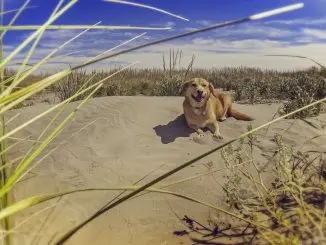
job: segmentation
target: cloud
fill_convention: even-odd
[[[203,26],[208,26],[213,24],[213,22],[209,20],[197,20],[196,23]]]
[[[325,25],[326,23],[326,18],[311,19],[307,18],[301,18],[301,19],[283,20],[277,20],[269,21],[265,21],[266,24],[274,24],[291,25]]]
[[[181,49],[183,53],[183,61],[180,63],[186,66],[194,53],[196,56],[195,67],[207,68],[229,66],[252,66],[282,70],[305,68],[313,65],[309,62],[301,59],[296,59],[273,57],[263,57],[267,54],[283,54],[302,55],[310,57],[326,64],[326,43],[319,43],[326,38],[326,31],[315,28],[309,28],[297,29],[280,27],[268,26],[261,24],[245,24],[238,27],[225,28],[193,37],[189,37],[161,44],[116,57],[91,66],[87,70],[98,69],[106,69],[117,64],[125,64],[137,61],[142,62],[138,67],[150,68],[162,66],[162,54],[168,55],[170,49]],[[124,31],[92,30],[75,40],[56,55],[76,52],[56,60],[53,60],[43,68],[48,71],[57,71],[60,69],[66,68],[70,65],[77,65],[143,32],[142,30],[134,31]],[[45,32],[41,42],[36,51],[33,55],[30,63],[34,63],[44,57],[55,48],[62,44],[80,32],[75,30],[51,30]],[[158,31],[149,31],[147,34],[123,47],[121,49],[147,42],[150,40],[168,36],[168,32]],[[10,45],[6,45],[4,49],[7,55],[15,46],[11,42]],[[22,53],[15,58],[14,62],[22,61],[26,53]],[[174,26],[175,22],[167,22],[166,25]],[[193,27],[186,27],[182,26],[182,30],[189,29]],[[208,24],[208,20],[201,24]]]
[[[171,21],[167,22],[164,26],[169,27],[171,27],[171,28],[176,26],[176,23],[175,23]]]
[[[228,37],[235,36],[238,38],[240,38],[244,36],[249,36],[252,38],[254,37],[263,39],[268,38],[274,38],[272,39],[280,38],[284,38],[294,36],[297,34],[293,31],[288,29],[282,28],[271,27],[267,26],[250,24],[246,24],[239,27],[233,27],[223,30],[224,31],[218,30],[217,30],[213,32],[218,33],[219,36],[223,37],[227,36]]]
[[[315,29],[304,28],[303,30],[302,30],[305,35],[313,37],[320,39],[326,39],[326,32],[325,30]]]
[[[200,38],[196,38],[184,43],[168,43],[146,48],[147,49],[132,52],[97,64],[87,68],[89,71],[95,69],[107,69],[116,65],[127,64],[138,61],[141,63],[136,67],[149,68],[158,68],[162,67],[162,55],[169,55],[169,49],[182,49],[182,58],[181,65],[186,67],[193,54],[196,56],[194,67],[200,68],[248,66],[281,70],[289,70],[305,68],[312,66],[311,62],[305,60],[292,58],[270,57],[266,57],[263,55],[272,54],[279,54],[302,55],[315,59],[326,64],[326,44],[304,44],[292,46],[287,42],[254,39],[248,40],[228,41]],[[84,61],[93,57],[103,51],[103,47],[94,46],[89,52],[82,52],[77,55],[75,54],[55,60],[44,66],[42,72],[58,71],[60,69],[66,68],[70,65],[75,65],[83,63]],[[39,57],[43,57],[52,49],[47,49],[43,48],[36,51],[31,62],[32,63],[37,61]],[[22,54],[17,59],[23,59]]]

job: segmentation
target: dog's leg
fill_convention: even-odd
[[[218,139],[223,139],[222,135],[220,134],[218,122],[216,121],[212,123],[213,124],[208,125],[208,128],[212,131],[213,135],[213,137],[217,138]]]
[[[223,121],[227,119],[226,117],[227,111],[227,110],[228,109],[224,108],[223,114],[220,120]]]
[[[223,112],[222,116],[220,120],[222,121],[226,120],[226,117],[229,110],[232,104],[232,100],[230,95],[226,94],[221,94],[221,97],[222,101],[221,101],[223,105]]]

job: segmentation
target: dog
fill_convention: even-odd
[[[234,109],[232,105],[232,100],[231,95],[218,92],[214,87],[213,84],[202,78],[196,77],[182,84],[179,92],[181,96],[185,97],[183,104],[183,109],[187,124],[191,128],[196,131],[199,136],[204,136],[203,128],[207,128],[212,131],[214,137],[218,139],[223,139],[219,129],[218,121],[224,121],[228,117],[233,117],[238,120],[251,121],[255,119]]]

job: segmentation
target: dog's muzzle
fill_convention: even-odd
[[[197,95],[192,95],[192,98],[197,102],[201,102],[205,97],[205,93],[204,95],[203,91],[198,90],[197,93]]]

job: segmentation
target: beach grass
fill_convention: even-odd
[[[83,73],[82,68],[99,61],[144,47],[188,35],[210,30],[231,24],[220,24],[190,33],[176,36],[142,45],[112,54],[95,57],[75,67],[71,67],[55,73],[42,77],[31,83],[23,84],[32,74],[54,57],[56,53],[88,30],[93,29],[125,29],[162,30],[162,28],[136,27],[92,25],[70,26],[57,26],[52,23],[77,3],[76,0],[67,1],[60,1],[48,20],[42,26],[14,26],[14,22],[30,2],[26,1],[9,24],[1,27],[1,55],[3,37],[7,31],[20,30],[35,30],[6,57],[0,56],[1,82],[0,107],[1,120],[0,125],[1,179],[0,193],[1,203],[0,218],[3,230],[2,235],[3,243],[7,245],[13,244],[13,229],[22,224],[14,224],[14,215],[28,208],[53,199],[78,192],[121,190],[129,192],[119,198],[110,202],[100,210],[81,223],[72,228],[58,240],[54,244],[62,244],[87,224],[101,215],[131,199],[148,192],[155,192],[163,194],[172,195],[206,206],[238,219],[248,225],[258,233],[258,237],[271,244],[289,244],[288,237],[284,237],[284,230],[276,230],[258,220],[249,218],[247,214],[238,214],[191,197],[159,188],[153,187],[163,180],[195,163],[199,160],[217,151],[222,151],[234,143],[248,139],[252,141],[252,134],[278,121],[288,118],[297,116],[303,118],[321,113],[320,105],[326,101],[324,87],[324,67],[300,72],[278,73],[274,71],[263,71],[256,69],[238,68],[215,70],[198,70],[193,69],[194,56],[189,62],[189,66],[185,69],[178,69],[177,64],[182,52],[170,53],[170,67],[164,62],[163,70],[150,71],[148,75],[144,75],[147,71],[138,71],[131,68],[133,64],[109,72],[95,73],[87,75]],[[238,100],[249,100],[252,104],[264,99],[276,99],[289,100],[284,103],[283,114],[275,119],[256,128],[252,128],[227,142],[180,165],[174,169],[143,185],[99,188],[88,188],[38,196],[31,196],[24,199],[12,202],[11,193],[15,185],[29,172],[46,158],[50,153],[38,159],[50,143],[58,136],[79,110],[88,100],[104,90],[106,95],[122,95],[118,89],[122,85],[116,81],[108,86],[119,86],[107,88],[105,82],[113,80],[119,76],[128,76],[130,80],[139,77],[148,76],[146,82],[134,82],[134,86],[140,86],[137,91],[141,94],[145,91],[153,91],[151,95],[175,96],[181,83],[191,76],[203,76],[213,82],[215,86],[229,90],[234,90]],[[317,221],[313,217],[325,214],[325,206],[320,210],[310,206],[309,200],[305,199],[305,195],[318,190],[318,194],[325,195],[325,184],[313,183],[308,186],[298,186],[297,181],[303,181],[295,178],[294,173],[290,171],[288,164],[291,158],[287,158],[286,151],[282,152],[282,142],[279,138],[277,142],[280,149],[280,160],[277,165],[280,169],[277,176],[283,178],[280,191],[287,190],[297,204],[296,208],[300,217],[299,226],[305,219],[315,227],[309,230],[308,234],[320,237],[324,236],[324,217]],[[51,89],[59,96],[60,102],[31,119],[11,130],[6,130],[4,118],[4,114],[40,92]],[[8,161],[6,154],[8,148],[7,139],[51,112],[59,110],[50,123],[40,130],[39,136],[30,149],[24,156],[16,160],[15,165]],[[31,57],[45,31],[51,29],[79,29],[83,31],[55,49],[44,58],[34,64],[30,64]],[[294,226],[289,228],[288,221],[280,209],[270,206],[268,193],[265,189],[264,183],[260,181],[255,189],[261,203],[268,212],[270,218],[277,219],[278,223],[291,230],[294,234],[291,238],[297,244],[302,237],[295,236]],[[5,68],[12,61],[14,57],[27,47],[28,51],[18,70],[10,73]],[[50,131],[50,127],[71,101],[78,101],[74,111],[70,113]],[[233,22],[236,24],[268,16],[272,13],[265,13],[265,15],[255,15]],[[308,167],[297,167],[296,173],[302,179]],[[135,95],[135,88],[126,88],[127,95]],[[241,173],[255,185],[257,181],[245,173]],[[298,90],[292,95],[292,88],[303,85],[302,90]],[[150,85],[154,75],[159,78],[156,84]],[[235,75],[241,73],[240,82],[233,80]],[[4,1],[1,1],[2,5],[1,13],[5,13]],[[226,192],[230,196],[236,196],[237,188],[235,192]],[[236,151],[229,151],[227,156],[231,156]],[[257,83],[262,85],[257,91]],[[235,197],[233,203],[240,202]],[[123,82],[128,83],[127,78]],[[270,201],[273,205],[275,200]],[[276,195],[271,198],[280,197]],[[232,163],[227,166],[232,167]],[[242,171],[237,169],[237,173]]]

